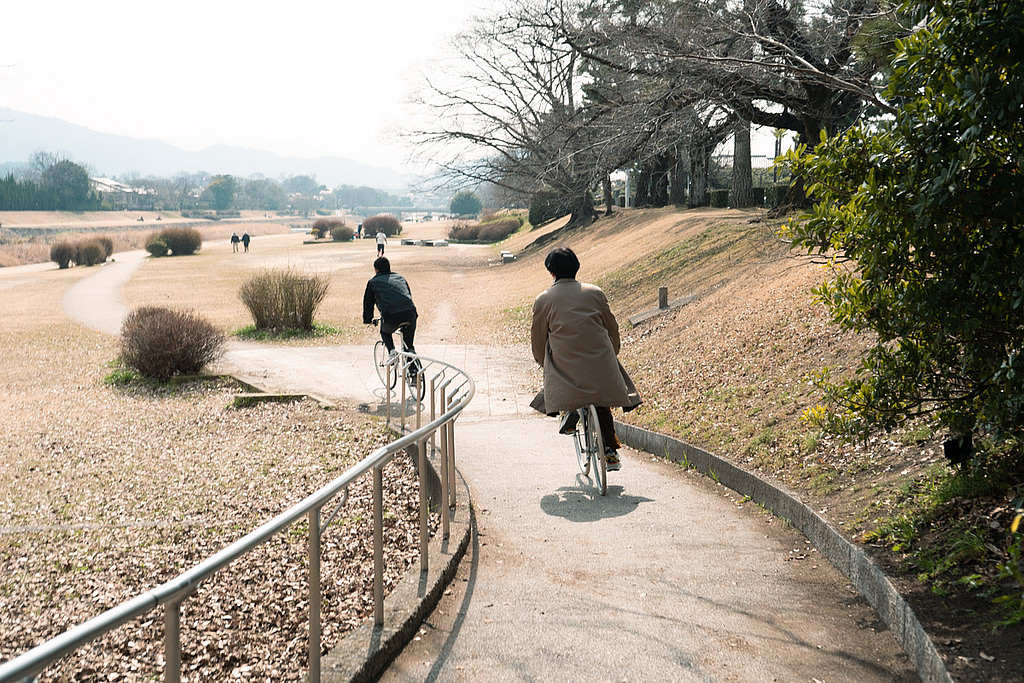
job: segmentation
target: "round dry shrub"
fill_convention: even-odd
[[[520,229],[521,225],[519,220],[515,218],[507,218],[481,225],[477,238],[478,240],[486,242],[497,242],[505,239]]]
[[[293,330],[312,331],[315,312],[326,296],[330,283],[322,276],[305,274],[289,269],[267,269],[254,274],[245,281],[239,291],[239,297],[249,311],[258,330],[277,331]]]
[[[162,257],[168,254],[169,249],[167,244],[159,233],[153,233],[148,238],[145,245],[146,250],[152,257]]]
[[[449,230],[448,236],[449,240],[467,242],[476,240],[481,226],[458,222],[452,225]]]
[[[113,255],[114,247],[113,240],[107,236],[99,236],[94,239],[103,247],[104,260],[109,259]]]
[[[336,226],[344,225],[344,220],[337,218],[320,218],[315,221],[311,227],[310,232],[315,239],[319,239],[331,234]]]
[[[90,239],[76,244],[76,250],[75,261],[77,265],[91,266],[96,265],[105,261],[105,253],[103,245],[97,240]]]
[[[333,241],[351,241],[354,235],[354,230],[342,221],[338,224],[333,226],[330,231],[331,236]]]
[[[192,228],[183,227],[165,228],[160,232],[160,236],[166,244],[172,256],[181,256],[194,254],[200,250],[202,243],[202,238],[200,233],[196,230]]]
[[[59,269],[67,269],[75,258],[76,252],[76,248],[65,240],[52,245],[50,251],[50,260],[58,264]]]
[[[226,339],[225,334],[193,311],[172,309],[155,306],[143,306],[134,310],[125,317],[121,327],[120,350],[122,363],[145,377],[165,382],[175,375],[197,374],[207,365],[221,356]]]
[[[401,223],[396,217],[386,214],[381,214],[363,220],[363,231],[365,235],[373,236],[381,232],[390,237],[401,233],[402,229]]]

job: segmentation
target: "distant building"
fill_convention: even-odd
[[[136,188],[109,178],[90,178],[90,183],[92,190],[100,195],[104,203],[115,209],[136,210],[153,210],[157,194],[155,190],[144,188]]]

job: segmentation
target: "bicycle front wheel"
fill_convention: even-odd
[[[390,382],[388,375],[388,362],[390,354],[383,341],[376,341],[374,348],[374,365],[382,385],[389,391],[395,388],[397,377],[397,368],[392,367],[390,374]]]
[[[589,476],[591,465],[590,453],[585,428],[586,421],[582,411],[578,411],[581,413],[575,430],[573,434],[573,438],[579,469],[585,476]]]
[[[605,455],[605,446],[595,405],[589,405],[585,410],[585,419],[581,420],[585,430],[587,450],[592,464],[594,482],[601,496],[606,495],[607,489],[607,475]]]

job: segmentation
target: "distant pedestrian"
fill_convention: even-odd
[[[241,239],[245,252],[248,252],[251,238],[247,232],[242,235]]]
[[[240,239],[236,232],[233,232],[231,236],[230,240],[232,247],[233,252],[238,253],[238,246]]]
[[[382,231],[378,231],[376,235],[377,253],[378,257],[384,256],[385,245],[387,244],[387,238],[386,234]]]

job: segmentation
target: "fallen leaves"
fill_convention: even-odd
[[[24,398],[36,401],[37,419],[9,429],[0,466],[0,659],[6,660],[186,570],[323,485],[390,438],[379,421],[354,412],[321,410],[314,402],[267,403],[240,410],[227,407],[236,388],[230,382],[196,383],[169,390],[107,388],[95,380],[70,395],[27,393]],[[181,608],[183,679],[187,680],[301,680],[306,673],[308,624],[307,545],[304,523],[294,525],[200,586]],[[322,538],[323,650],[327,649],[372,612],[372,507],[369,477],[351,486],[349,500]],[[39,680],[110,681],[152,680],[164,669],[162,608],[111,632],[48,669]],[[413,465],[400,456],[385,466],[385,591],[398,581],[418,555],[418,486]]]

